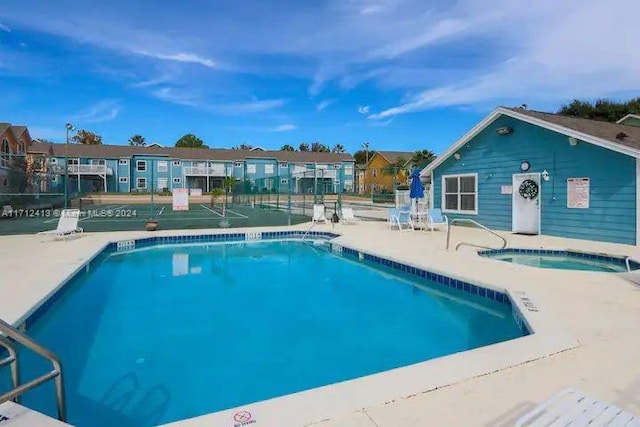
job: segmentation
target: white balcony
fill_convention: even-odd
[[[338,175],[337,173],[338,171],[334,169],[316,169],[314,177],[314,170],[306,167],[295,166],[291,174],[298,179],[303,178],[317,178],[336,179]]]
[[[212,166],[207,167],[201,166],[188,166],[183,168],[185,176],[203,176],[222,177],[226,177],[224,165],[217,166]]]
[[[105,165],[83,164],[77,165],[68,165],[68,173],[78,175],[113,175],[113,170]]]

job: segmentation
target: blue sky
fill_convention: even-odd
[[[104,143],[124,144],[133,133],[141,133],[149,141],[171,146],[183,133],[195,133],[212,147],[229,147],[243,142],[275,149],[282,145],[319,140],[329,146],[339,142],[354,152],[366,140],[373,149],[412,150],[426,148],[441,152],[497,105],[517,106],[524,102],[532,109],[553,110],[573,98],[637,96],[640,83],[640,30],[635,17],[640,16],[640,3],[635,0],[538,0],[459,0],[453,3],[431,0],[345,0],[201,1],[159,2],[155,1],[3,0],[0,10],[0,120],[28,125],[33,136],[63,141],[65,122],[103,134]]]

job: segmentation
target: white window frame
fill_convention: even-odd
[[[50,164],[57,164],[57,158],[53,157],[55,158],[50,158],[49,161]]]
[[[127,165],[129,164],[129,160],[127,159],[119,159],[119,165]]]
[[[285,169],[283,168],[288,168],[288,163],[286,162],[280,162],[279,164],[279,168]]]
[[[79,158],[68,158],[67,161],[67,165],[79,165]]]
[[[246,169],[247,174],[255,174],[257,173],[257,169],[256,164],[247,164],[247,171]]]
[[[172,164],[174,167],[178,167],[181,166],[181,161],[179,160],[174,160],[173,159]]]
[[[90,165],[98,165],[105,166],[106,164],[106,160],[104,159],[91,159],[90,161]]]
[[[341,168],[341,164],[339,163],[335,163],[334,165],[334,169],[339,169]]]
[[[136,189],[140,190],[141,189],[147,189],[147,178],[145,177],[137,177],[136,180]],[[143,181],[144,185],[142,186],[140,185]]]
[[[280,180],[280,184],[283,185],[287,185],[288,183],[288,179],[286,178],[281,178]]]
[[[182,181],[180,177],[174,177],[173,179],[173,183],[176,184],[181,184]]]
[[[344,168],[344,174],[347,175],[353,175],[353,166],[349,164],[346,164]]]
[[[147,161],[145,160],[137,160],[136,163],[136,171],[139,172],[147,172]],[[144,169],[142,170],[140,169],[140,165],[142,164],[144,165]]]
[[[472,215],[478,215],[478,173],[465,173],[463,174],[456,174],[442,175],[441,180],[441,209],[443,213],[448,213]],[[458,209],[461,206],[461,194],[475,194],[474,203],[474,210],[463,210],[457,209],[457,210],[446,209],[446,194],[457,194],[458,198]],[[460,193],[460,177],[474,177],[475,181],[474,193]],[[446,187],[445,180],[448,178],[458,178],[458,189],[457,193],[446,193]]]
[[[128,183],[128,177],[119,177],[119,183]]]
[[[158,177],[156,181],[156,189],[157,191],[161,191],[165,189],[165,188],[169,189],[169,181],[167,177]],[[160,185],[163,183],[165,185]]]
[[[274,174],[274,169],[275,169],[273,164],[266,164],[264,165],[265,169],[265,174]]]
[[[243,166],[243,162],[236,161],[235,163],[234,161],[234,167],[241,167]]]
[[[166,161],[158,161],[157,164],[157,172],[165,173],[168,172],[168,162]],[[161,167],[161,166],[163,166],[162,170]]]

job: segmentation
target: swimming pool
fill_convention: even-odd
[[[628,271],[627,264],[624,257],[618,257],[607,255],[561,250],[514,249],[510,249],[481,251],[479,254],[489,258],[533,267],[557,269],[590,271],[619,273]],[[629,269],[635,270],[640,268],[640,264],[634,261],[629,261]]]
[[[469,294],[471,285],[448,279],[447,287],[415,269],[398,272],[399,264],[378,258],[361,261],[347,250],[343,257],[318,246],[292,241],[219,244],[168,245],[106,255],[70,283],[57,301],[28,326],[28,334],[58,354],[63,361],[70,423],[80,426],[144,426],[173,421],[359,377],[526,335],[515,321],[508,300],[491,291],[474,286],[476,295]],[[54,415],[52,386],[48,384],[25,395],[24,404]],[[22,372],[43,372],[47,364],[28,352],[22,356]]]

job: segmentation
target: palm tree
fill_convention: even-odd
[[[343,145],[339,144],[335,144],[332,149],[332,152],[337,153],[344,153],[345,151],[345,149]]]
[[[146,146],[145,138],[138,134],[134,134],[128,141],[130,146]]]
[[[291,152],[296,151],[294,147],[288,144],[284,144],[280,149],[280,151],[286,151]]]
[[[410,160],[412,164],[416,167],[424,167],[428,164],[432,162],[436,157],[436,156],[432,151],[427,149],[417,150],[414,154]]]

